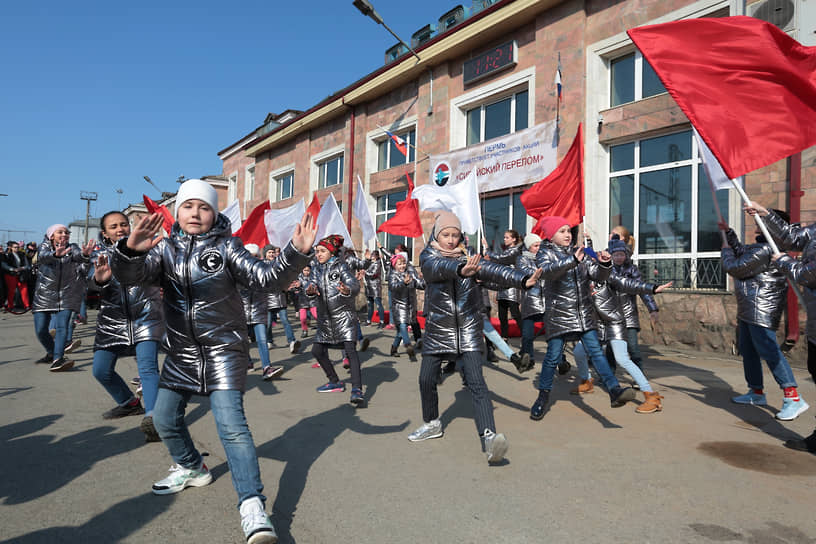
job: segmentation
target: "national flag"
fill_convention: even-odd
[[[333,234],[343,235],[344,241],[343,245],[354,249],[354,245],[336,201],[333,193],[329,193],[328,197],[324,202],[317,217],[317,228],[316,241]]]
[[[736,16],[720,18],[699,18],[629,29],[628,34],[657,74],[664,86],[692,123],[719,162],[728,178],[732,179],[780,160],[816,144],[816,47],[805,47],[772,24],[751,17]]]
[[[478,188],[475,174],[472,170],[463,181],[453,185],[449,183],[441,187],[431,184],[423,185],[414,189],[412,194],[414,199],[418,200],[420,210],[449,210],[459,218],[464,233],[475,233],[481,231],[481,213]]]
[[[562,90],[561,67],[560,52],[558,58],[558,62],[555,77],[555,82],[557,94],[557,99],[560,101],[562,97]]]
[[[232,235],[240,238],[244,244],[252,243],[257,245],[261,248],[269,243],[264,219],[265,211],[270,209],[270,204],[269,200],[265,200],[264,202],[253,209],[246,220],[238,230]]]
[[[536,219],[545,216],[561,216],[568,220],[572,227],[581,223],[584,213],[583,139],[582,125],[579,123],[576,135],[567,153],[553,172],[522,193],[520,199],[528,215]]]
[[[149,197],[143,194],[143,201],[147,209],[150,214],[159,213],[163,216],[163,229],[170,235],[175,220],[173,216],[170,212],[167,207],[158,204]]]
[[[266,210],[264,214],[264,222],[266,229],[269,243],[282,248],[291,240],[297,226],[300,222],[305,212],[305,204],[302,198],[296,204],[283,208]]]
[[[231,223],[231,230],[234,234],[241,226],[240,205],[238,199],[232,201],[221,213],[229,219]]]
[[[356,195],[354,201],[353,211],[360,224],[363,237],[363,245],[376,236],[375,224],[370,212],[362,183],[358,174],[357,179]]]
[[[388,135],[391,139],[397,149],[407,158],[408,154],[407,144],[403,138],[394,134],[386,129],[383,129]]]

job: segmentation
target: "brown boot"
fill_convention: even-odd
[[[578,387],[570,391],[570,394],[578,395],[581,394],[587,394],[592,393],[594,389],[592,377],[586,380],[582,380]]]
[[[664,398],[656,392],[643,392],[646,400],[641,405],[636,408],[636,412],[644,414],[653,413],[662,410],[662,404],[660,400]]]

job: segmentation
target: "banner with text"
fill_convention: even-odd
[[[472,170],[475,174],[480,193],[537,182],[553,171],[557,164],[557,142],[555,138],[556,121],[552,120],[520,131],[447,153],[430,156],[430,180],[438,186],[445,186],[448,182],[455,184],[465,179]]]

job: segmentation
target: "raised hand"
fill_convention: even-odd
[[[758,214],[760,216],[765,216],[769,214],[769,212],[766,208],[754,201],[750,201],[750,203],[743,206],[744,211],[750,215],[753,216]]]
[[[460,275],[464,277],[468,277],[473,276],[477,274],[481,268],[480,264],[481,257],[478,255],[473,255],[468,257],[466,262],[464,266],[460,269]]]
[[[543,271],[541,268],[537,268],[535,272],[529,277],[525,283],[525,286],[528,288],[533,287],[540,278]]]
[[[55,242],[54,247],[55,247],[54,251],[54,255],[59,258],[60,258],[68,254],[71,250],[71,249],[67,242]]]
[[[105,254],[100,254],[96,260],[94,274],[94,278],[97,284],[102,285],[107,283],[113,277],[108,258]]]
[[[583,261],[585,256],[584,253],[584,246],[580,246],[575,250],[574,255],[575,259],[579,262]]]
[[[306,289],[306,294],[310,296],[317,296],[319,293],[317,286],[313,284],[309,284]]]
[[[341,281],[338,285],[338,289],[343,296],[348,296],[350,293],[350,288]]]
[[[364,258],[366,259],[370,259],[371,257],[371,250],[367,248],[364,253]]]
[[[670,281],[666,283],[659,286],[655,289],[655,293],[659,293],[669,288],[673,285],[673,281]],[[656,313],[658,312],[654,312],[652,313]]]
[[[602,250],[598,255],[598,260],[603,263],[607,263],[611,261],[611,257],[610,253],[605,250]]]
[[[163,217],[160,213],[155,213],[150,215],[143,217],[132,230],[130,235],[127,239],[127,247],[132,250],[139,252],[147,252],[158,244],[162,238],[158,234],[163,224]]]
[[[405,273],[404,276],[404,280],[403,280],[406,285],[411,283],[412,279],[410,275],[411,274]]]
[[[307,212],[303,216],[300,222],[296,225],[294,235],[293,233],[292,242],[296,249],[302,253],[306,254],[310,252],[314,244],[317,231],[316,218],[313,218],[311,214]]]
[[[96,242],[92,239],[82,246],[82,253],[84,256],[89,257],[90,256]]]

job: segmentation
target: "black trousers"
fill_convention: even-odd
[[[508,338],[508,318],[507,314],[508,310],[519,327],[520,329],[522,320],[520,312],[519,303],[507,300],[498,300],[498,317],[500,321],[500,333],[503,338]]]
[[[442,361],[455,361],[460,364],[464,373],[467,386],[471,393],[477,433],[481,436],[487,428],[495,433],[495,425],[492,402],[489,397],[489,391],[483,377],[482,369],[483,357],[481,352],[467,352],[462,354],[433,354],[423,355],[419,378],[423,421],[426,423],[439,418],[437,382],[439,375]]]
[[[330,382],[335,383],[339,382],[340,380],[329,357],[329,350],[332,345],[328,344],[314,342],[312,350],[312,354],[317,360]],[[355,342],[343,342],[342,345],[334,346],[339,349],[343,349],[346,357],[349,359],[352,387],[362,389],[361,374],[361,368]]]
[[[808,339],[808,351],[807,368],[812,378],[816,383],[816,345]]]

